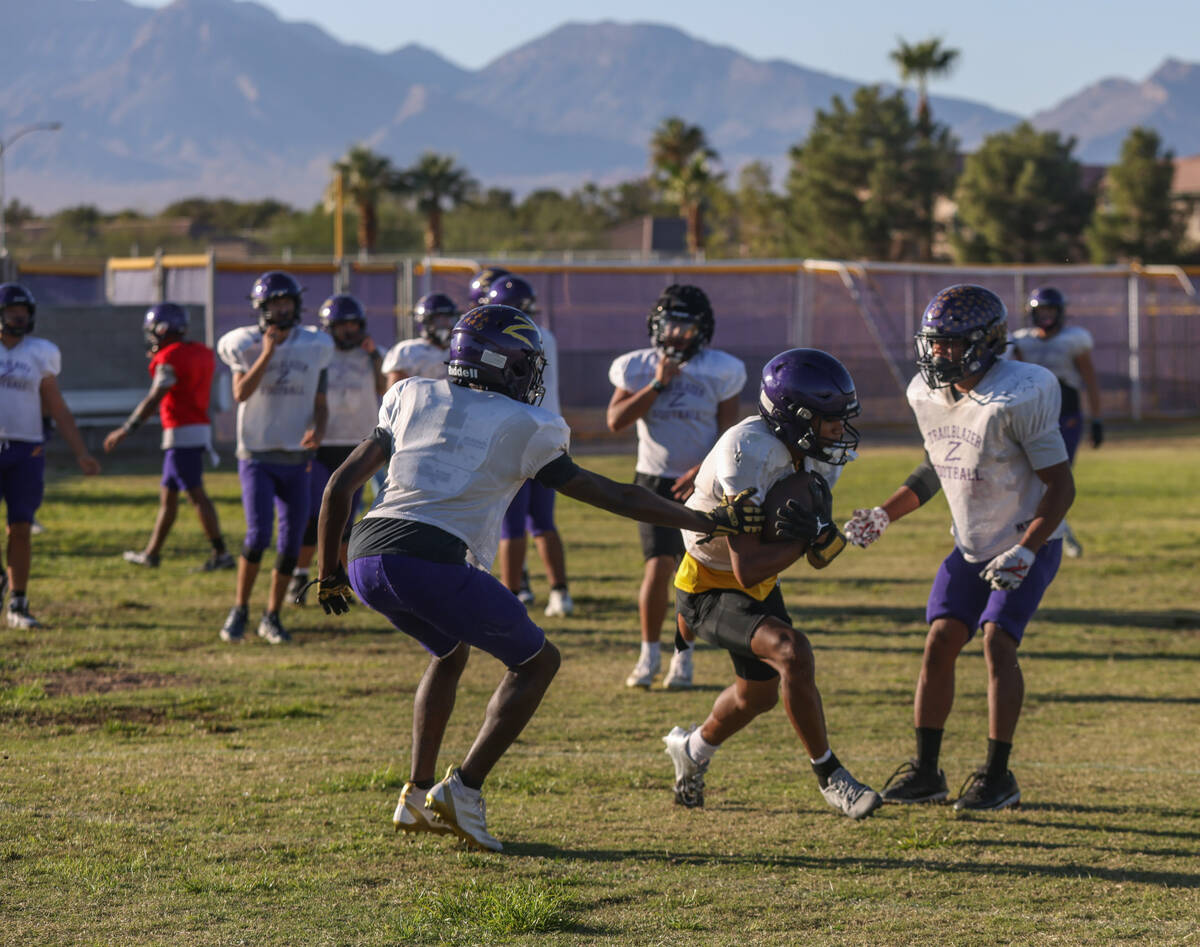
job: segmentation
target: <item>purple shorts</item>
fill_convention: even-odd
[[[310,463],[294,465],[271,464],[239,458],[238,468],[242,489],[242,498],[247,527],[243,549],[255,551],[262,550],[269,545],[274,523],[272,504],[278,513],[280,524],[276,550],[280,556],[298,557],[309,512],[309,491]]]
[[[527,480],[515,496],[502,519],[501,539],[521,538],[528,532],[536,537],[548,532],[555,531],[554,510],[556,491],[533,480]]]
[[[349,565],[350,584],[361,601],[387,618],[394,627],[420,642],[435,657],[446,657],[460,642],[481,649],[511,668],[524,664],[541,650],[546,640],[543,631],[531,621],[523,603],[490,574],[464,563],[440,563],[416,557],[397,555],[375,555],[356,558]]]
[[[206,451],[204,447],[182,447],[178,448],[168,448],[164,453],[161,485],[172,489],[187,491],[203,486],[203,460]]]
[[[316,523],[322,503],[324,490],[333,471],[319,459],[314,459],[311,466],[309,497],[309,527],[306,531],[306,542],[311,534],[313,546],[316,544]],[[343,541],[348,541],[350,531],[360,509],[363,491],[362,486],[353,494],[350,513],[343,535]]]
[[[1057,572],[1061,561],[1062,540],[1053,540],[1042,547],[1022,584],[1015,591],[994,590],[980,575],[987,563],[969,563],[957,547],[944,560],[933,582],[926,609],[926,621],[930,623],[939,618],[956,618],[965,624],[971,637],[986,622],[996,623],[1012,638],[1019,643],[1043,596]]]
[[[1083,417],[1081,413],[1073,413],[1059,416],[1060,431],[1066,446],[1069,460],[1073,462],[1083,433]]]
[[[41,505],[44,493],[44,474],[45,458],[44,447],[41,442],[8,441],[0,443],[0,498],[5,502],[7,511],[7,523],[11,525],[32,522],[35,512]]]

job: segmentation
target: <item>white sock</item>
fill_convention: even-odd
[[[710,760],[720,746],[711,744],[702,738],[700,728],[697,728],[690,733],[686,746],[686,750],[690,758],[697,763],[702,763]]]
[[[831,747],[820,757],[816,759],[810,759],[810,763],[815,766],[826,762],[833,756]]]
[[[646,658],[652,663],[660,660],[660,642],[648,642],[642,641],[640,656]]]

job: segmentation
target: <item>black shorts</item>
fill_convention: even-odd
[[[644,560],[648,560],[659,556],[670,556],[678,560],[683,556],[685,549],[680,529],[647,524],[639,522],[638,526]],[[635,473],[634,483],[647,488],[659,496],[678,502],[671,493],[677,479],[640,473]]]
[[[790,625],[791,621],[783,600],[780,588],[777,583],[766,599],[761,601],[737,590],[719,589],[692,594],[676,588],[676,609],[697,638],[729,651],[736,676],[751,681],[767,681],[778,677],[777,672],[753,654],[750,643],[755,630],[767,617],[774,617]]]

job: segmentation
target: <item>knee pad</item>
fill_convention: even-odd
[[[243,547],[241,554],[244,559],[250,563],[257,564],[261,562],[264,552],[263,548],[254,549]]]
[[[298,560],[298,556],[294,555],[277,555],[274,569],[281,574],[286,575],[291,575],[295,570]]]

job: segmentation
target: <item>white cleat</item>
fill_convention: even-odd
[[[857,820],[865,818],[882,805],[882,797],[869,787],[859,782],[843,767],[839,767],[829,778],[827,786],[821,789],[822,795],[830,805],[852,819]]]
[[[41,623],[30,614],[27,598],[14,598],[10,601],[5,613],[8,627],[16,629],[27,630],[42,627]]]
[[[481,849],[499,852],[503,850],[502,844],[486,830],[486,807],[481,793],[471,791],[462,783],[459,769],[451,767],[445,778],[429,791],[425,799],[425,806],[434,813],[438,820],[471,846]]]
[[[675,779],[673,788],[676,803],[689,808],[702,807],[704,803],[704,776],[710,762],[696,763],[687,752],[688,739],[695,727],[685,730],[677,725],[662,739],[666,746],[665,751],[674,764]]]
[[[573,601],[569,593],[565,590],[552,589],[549,594],[549,601],[543,613],[548,617],[563,617],[571,615],[574,609]]]
[[[652,660],[648,655],[642,654],[631,673],[627,677],[625,683],[628,688],[650,688],[661,667],[661,657]]]
[[[453,834],[453,830],[446,824],[437,820],[436,814],[425,805],[427,791],[418,789],[412,782],[407,782],[403,787],[392,821],[396,830],[411,833]]]
[[[663,688],[671,690],[681,690],[693,688],[693,652],[690,648],[685,651],[677,651],[672,656],[667,673],[663,680]]]

